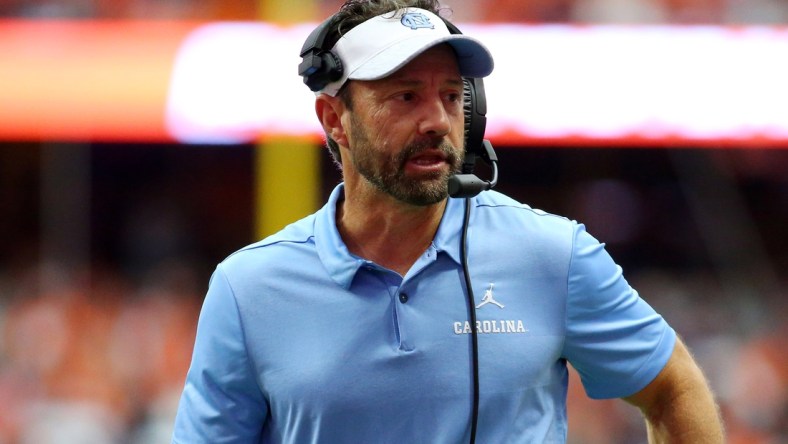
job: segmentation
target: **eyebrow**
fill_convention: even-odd
[[[414,87],[420,86],[426,82],[421,80],[409,79],[406,78],[400,79],[393,77],[391,79],[392,84],[399,86],[403,86]],[[446,81],[449,85],[460,88],[464,87],[463,81],[460,77],[456,79],[450,79]]]

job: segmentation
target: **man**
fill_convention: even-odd
[[[490,190],[470,199],[467,262],[475,291],[485,295],[475,309],[477,322],[469,322],[460,246],[465,200],[448,198],[448,179],[458,171],[464,153],[463,77],[484,77],[492,71],[492,57],[480,42],[449,31],[439,15],[437,1],[350,1],[327,25],[339,38],[328,46],[339,61],[325,81],[310,85],[318,89],[315,108],[344,179],[320,211],[226,258],[214,273],[199,322],[194,355],[177,416],[173,443],[191,443],[519,443],[566,442],[567,360],[577,368],[590,397],[621,397],[643,410],[653,442],[722,443],[722,432],[713,398],[698,367],[670,327],[630,288],[602,246],[577,223],[541,212]],[[473,379],[472,333],[478,337],[478,386]],[[479,391],[477,411],[473,391]]]

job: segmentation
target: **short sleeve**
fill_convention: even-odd
[[[246,350],[243,330],[236,301],[229,283],[220,265],[212,276],[199,319],[192,361],[177,412],[172,443],[185,444],[209,443],[214,444],[258,442],[264,420],[267,414],[267,406],[256,379]]]
[[[672,353],[677,335],[666,322],[625,280],[621,267],[614,262],[602,244],[586,232],[583,224],[575,224],[573,249],[569,269],[568,282],[566,340],[564,347],[564,356],[578,372],[588,395],[596,399],[625,397],[638,392],[654,379],[666,364]]]

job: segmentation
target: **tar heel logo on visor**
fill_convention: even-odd
[[[522,319],[477,319],[474,327],[469,320],[453,322],[453,331],[455,335],[463,335],[472,333],[474,330],[479,334],[524,334],[529,332]],[[480,303],[475,307],[477,311],[491,304],[499,309],[504,309],[505,305],[497,300],[494,291],[494,283],[490,283],[484,294]],[[490,310],[485,309],[482,313],[488,316],[500,313],[497,309]],[[504,310],[505,313],[511,310]]]
[[[421,28],[434,29],[434,26],[431,22],[429,17],[422,13],[418,12],[408,12],[403,15],[401,19],[401,23],[405,26],[410,28],[414,30]]]

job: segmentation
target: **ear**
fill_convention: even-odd
[[[342,123],[342,116],[346,109],[340,98],[330,96],[326,94],[321,94],[317,96],[315,104],[315,110],[319,120],[326,134],[340,145],[347,147],[348,143],[346,131]]]

